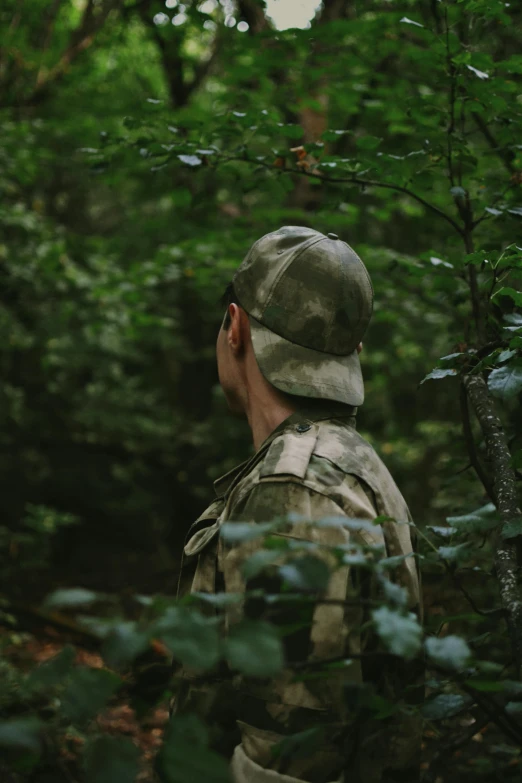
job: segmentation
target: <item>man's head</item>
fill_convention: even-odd
[[[362,404],[364,397],[362,377],[358,356],[361,341],[371,316],[373,296],[370,279],[362,262],[352,249],[333,234],[326,236],[309,228],[289,226],[264,236],[254,244],[238,269],[224,297],[227,309],[217,342],[217,356],[219,377],[231,409],[239,413],[245,410],[248,391],[245,385],[253,372],[284,395],[336,401],[356,407]]]

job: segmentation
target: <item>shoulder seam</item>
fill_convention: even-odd
[[[316,445],[318,434],[318,425],[311,425],[308,430],[300,430],[293,428],[286,430],[272,442],[260,468],[260,478],[273,475],[291,475],[301,479],[305,477],[311,457]]]

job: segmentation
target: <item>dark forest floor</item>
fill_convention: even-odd
[[[454,720],[455,737],[467,733],[469,738],[466,744],[456,749],[449,749],[435,775],[431,767],[426,780],[430,783],[467,783],[473,781],[492,783],[522,780],[522,767],[519,756],[507,747],[493,724],[489,723],[481,727],[473,734],[474,719],[469,715]],[[168,708],[166,703],[159,703],[149,711],[145,717],[139,721],[126,696],[117,696],[96,718],[88,733],[100,733],[128,737],[140,749],[142,764],[136,783],[152,783],[157,780],[153,773],[154,758],[162,742],[163,733],[168,719]],[[50,631],[56,638],[41,638],[28,634],[18,634],[12,642],[7,641],[14,635],[4,633],[3,655],[10,663],[21,671],[27,672],[58,654],[68,640],[60,638],[56,631]],[[73,730],[64,734],[56,764],[56,778],[45,776],[45,781],[76,783],[81,777],[81,759],[85,738]],[[425,775],[435,750],[440,750],[437,731],[432,725],[425,728],[423,745],[424,759],[422,766]],[[102,658],[98,653],[77,647],[76,663],[86,667],[100,668],[104,666]],[[0,783],[8,783],[12,778],[4,778],[0,768]],[[31,783],[41,783],[32,776]]]

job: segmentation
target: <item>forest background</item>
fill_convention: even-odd
[[[217,382],[213,344],[223,315],[219,297],[253,240],[282,225],[303,225],[338,234],[358,251],[370,271],[375,291],[375,310],[362,355],[367,398],[358,415],[358,431],[376,446],[400,486],[421,531],[443,528],[445,520],[496,501],[494,460],[470,411],[462,374],[486,372],[512,455],[510,469],[516,479],[522,466],[522,423],[517,401],[522,385],[519,329],[522,197],[521,7],[496,0],[366,0],[329,0],[308,6],[291,0],[186,0],[33,0],[29,3],[6,1],[1,8],[0,220],[1,446],[2,519],[0,524],[5,666],[20,692],[16,671],[31,669],[30,645],[62,622],[37,613],[40,598],[54,590],[73,587],[117,597],[128,617],[136,611],[136,595],[175,594],[183,535],[210,498],[212,481],[252,452],[247,424],[230,416]],[[462,592],[440,587],[440,569],[425,576],[427,614],[438,628],[442,616],[464,613]],[[519,761],[496,737],[482,759],[485,777]],[[484,586],[481,551],[465,576],[490,608],[499,598]],[[443,556],[452,573],[460,562],[465,541]],[[88,604],[89,593],[69,592],[69,607]]]

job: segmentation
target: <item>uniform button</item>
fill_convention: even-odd
[[[311,425],[307,424],[300,424],[296,426],[296,428],[297,432],[302,433],[309,431],[311,429]]]
[[[327,237],[333,240],[335,240],[339,239],[338,235],[334,233],[329,233],[328,232]]]

